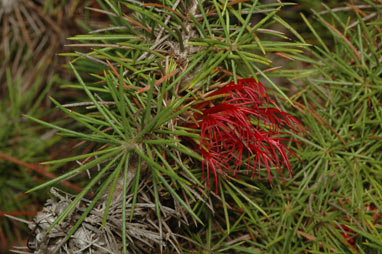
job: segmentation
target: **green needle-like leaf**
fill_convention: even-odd
[[[86,186],[75,198],[65,209],[50,226],[47,231],[49,232],[49,231],[53,229],[55,225],[62,222],[69,214],[81,200],[90,190],[90,188],[94,186],[105,174],[115,162],[119,159],[122,154],[119,154],[119,155],[115,157],[95,176],[94,176]],[[100,192],[96,193],[100,195]]]
[[[103,155],[81,166],[80,167],[70,171],[67,173],[49,181],[42,184],[31,189],[26,192],[29,193],[37,190],[54,184],[73,176],[83,171],[93,167],[116,155],[116,154],[121,152],[123,149],[123,147],[119,147],[119,149],[113,150],[110,152]]]
[[[125,164],[126,154],[124,154],[121,159],[116,169],[115,170],[113,179],[112,184],[111,184],[105,209],[102,224],[102,229],[106,228],[105,227],[109,211],[109,209],[111,202],[112,202],[116,186],[119,179],[120,173],[123,165]]]

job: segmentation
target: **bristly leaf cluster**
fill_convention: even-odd
[[[88,8],[111,19],[111,25],[69,39],[80,42],[69,45],[79,50],[67,55],[75,57],[69,65],[78,79],[78,83],[68,84],[64,88],[80,89],[86,93],[88,101],[63,105],[52,99],[55,104],[82,127],[70,129],[57,126],[31,117],[36,121],[58,130],[64,135],[97,145],[94,150],[85,154],[48,163],[60,163],[81,160],[81,166],[35,188],[31,191],[59,182],[90,170],[91,178],[89,182],[52,225],[50,229],[65,219],[89,192],[94,192],[93,206],[103,194],[108,196],[103,224],[107,223],[108,207],[115,191],[122,188],[125,202],[129,192],[133,193],[133,198],[130,219],[134,216],[134,208],[139,191],[141,175],[150,174],[158,221],[163,217],[162,196],[172,196],[175,206],[181,207],[195,223],[196,230],[186,233],[191,236],[202,227],[216,227],[220,221],[210,221],[212,214],[221,212],[225,225],[218,233],[223,241],[235,238],[238,245],[244,244],[248,247],[230,246],[219,243],[221,249],[231,250],[238,253],[251,250],[251,238],[241,236],[241,220],[254,224],[270,216],[251,195],[258,190],[253,182],[222,179],[216,181],[221,191],[219,196],[208,193],[201,180],[203,157],[182,141],[183,137],[201,141],[201,150],[205,148],[217,158],[222,151],[210,149],[216,145],[205,141],[210,132],[206,124],[208,118],[219,117],[215,114],[223,108],[229,113],[223,120],[235,126],[242,125],[238,130],[247,140],[231,139],[228,143],[232,158],[226,165],[234,168],[232,176],[243,166],[232,160],[248,151],[246,164],[264,168],[269,172],[273,168],[281,170],[283,163],[290,171],[292,167],[286,157],[287,145],[278,127],[297,127],[298,123],[293,117],[274,107],[260,107],[262,101],[271,102],[261,85],[254,91],[255,81],[243,84],[242,78],[261,79],[281,98],[292,103],[281,87],[275,84],[266,73],[275,73],[281,67],[273,66],[271,58],[292,58],[308,45],[297,36],[300,41],[291,41],[284,33],[273,30],[273,25],[280,25],[294,34],[298,34],[276,14],[282,6],[279,2],[262,4],[257,1],[204,1],[200,0],[182,1],[162,1],[158,3],[143,3],[131,0],[121,1],[98,1],[100,8]],[[231,81],[239,84],[216,90],[215,96],[221,96],[225,88],[232,96],[214,107],[204,108],[205,121],[201,120],[202,131],[187,127],[190,115],[199,99],[212,92],[220,85]],[[122,240],[127,242],[126,223],[129,219],[124,202],[122,208]],[[89,208],[73,229],[72,234],[89,212]],[[211,135],[210,142],[217,141],[217,132]],[[252,143],[251,134],[262,141]],[[271,134],[259,133],[259,129],[266,130]],[[238,119],[227,119],[235,115],[240,121],[232,123]],[[91,170],[97,166],[101,167],[99,171]],[[215,198],[222,208],[215,206]],[[128,253],[126,243],[124,253]],[[273,156],[280,154],[282,159]],[[251,146],[249,151],[244,145]]]

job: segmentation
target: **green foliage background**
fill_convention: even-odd
[[[182,246],[186,253],[318,253],[382,253],[381,238],[381,135],[382,114],[381,105],[381,7],[378,1],[362,1],[343,4],[330,1],[327,6],[314,1],[320,9],[308,10],[309,6],[277,1],[267,4],[251,1],[198,1],[199,10],[187,16],[192,1],[182,4],[170,11],[177,1],[162,1],[160,5],[144,5],[131,1],[98,1],[102,18],[110,21],[106,29],[70,38],[75,53],[61,54],[73,58],[69,65],[77,79],[61,87],[83,91],[84,96],[76,101],[87,105],[66,105],[53,98],[53,103],[75,121],[72,128],[39,120],[42,116],[30,114],[29,118],[50,128],[54,128],[67,137],[84,140],[93,146],[92,151],[79,156],[50,162],[56,165],[81,159],[92,158],[89,162],[37,187],[33,191],[43,188],[101,164],[103,168],[84,188],[75,201],[64,212],[56,222],[60,222],[89,190],[107,190],[97,184],[97,179],[104,179],[113,186],[121,175],[126,175],[132,162],[147,166],[152,176],[158,215],[160,219],[160,195],[170,195],[198,222],[196,226],[182,229],[181,233],[191,239]],[[252,179],[244,174],[242,180],[219,178],[219,194],[209,191],[201,180],[201,157],[180,140],[185,136],[196,139],[200,134],[182,127],[185,112],[202,99],[201,95],[214,89],[216,82],[236,80],[240,77],[254,77],[262,81],[283,109],[297,117],[308,130],[305,136],[292,135],[301,142],[293,149],[300,159],[290,158],[293,165],[293,178],[284,180],[275,173],[276,180],[271,189],[263,172],[261,178]],[[291,19],[288,10],[303,10],[299,17]],[[162,29],[165,39],[153,33],[153,29]],[[168,193],[157,193],[158,186],[164,186]],[[131,188],[135,198],[138,194],[138,188]],[[139,182],[140,166],[134,181]],[[124,213],[126,219],[131,215]],[[144,88],[144,92],[135,92]]]

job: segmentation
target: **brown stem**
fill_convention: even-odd
[[[24,167],[33,171],[50,179],[54,179],[58,177],[54,174],[47,171],[48,167],[38,164],[34,164],[25,162],[4,153],[0,152],[0,159],[3,159],[11,162]],[[77,192],[81,192],[82,188],[68,181],[65,180],[61,182],[62,185],[67,187]]]

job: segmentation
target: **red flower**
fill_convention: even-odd
[[[342,232],[340,233],[346,242],[350,245],[354,245],[355,241],[354,237],[355,233],[355,231],[354,231],[350,228],[343,224],[341,226]]]
[[[203,158],[203,174],[207,170],[207,182],[209,187],[209,177],[211,173],[213,174],[217,191],[217,181],[218,173],[225,175],[229,172],[236,176],[239,169],[246,163],[247,168],[252,170],[252,178],[257,169],[260,175],[261,167],[265,167],[267,171],[269,180],[272,186],[272,178],[270,169],[273,165],[281,174],[283,166],[287,168],[291,177],[292,170],[287,153],[295,154],[282,143],[288,141],[295,141],[288,138],[281,138],[283,128],[298,132],[304,129],[300,122],[287,113],[270,106],[275,103],[269,98],[263,85],[253,79],[241,79],[236,85],[232,82],[212,93],[208,97],[225,94],[228,95],[221,101],[213,101],[215,104],[202,103],[194,107],[203,112],[195,117],[200,122],[192,128],[200,128],[201,134],[201,138],[199,148]]]

